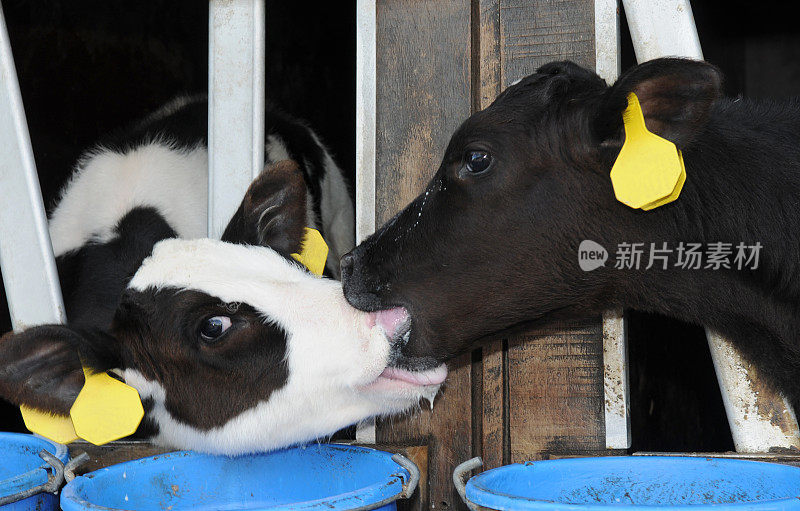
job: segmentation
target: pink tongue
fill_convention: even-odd
[[[374,313],[375,322],[382,328],[388,337],[393,338],[401,326],[402,326],[408,321],[409,317],[408,311],[403,307],[397,307],[387,310],[379,311]]]
[[[381,377],[389,379],[401,381],[415,385],[438,385],[445,381],[447,374],[447,366],[443,364],[433,369],[421,372],[414,372],[399,368],[393,367],[388,367],[382,372]]]

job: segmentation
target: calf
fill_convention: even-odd
[[[110,139],[85,155],[51,217],[50,228],[64,294],[69,325],[38,326],[0,339],[0,394],[14,403],[66,415],[84,383],[81,360],[95,371],[110,371],[139,391],[146,412],[138,435],[168,446],[231,454],[271,449],[317,438],[374,415],[400,412],[416,405],[421,397],[432,397],[445,377],[443,368],[413,373],[390,366],[402,337],[401,322],[350,308],[337,281],[314,276],[289,256],[300,251],[305,226],[319,226],[331,241],[334,258],[327,270],[336,273],[336,253],[352,245],[352,206],[339,171],[310,129],[282,115],[270,112],[267,153],[271,161],[291,156],[304,163],[302,168],[289,160],[270,164],[252,184],[219,241],[194,239],[205,235],[206,198],[205,103],[201,98],[176,101],[120,137]]]
[[[762,102],[721,99],[719,70],[706,63],[679,59],[660,59],[631,68],[611,87],[590,71],[568,62],[549,63],[503,92],[489,107],[469,117],[451,138],[441,164],[424,193],[342,260],[343,285],[348,302],[361,309],[396,316],[408,313],[410,334],[397,363],[408,368],[425,369],[470,348],[476,341],[503,336],[541,322],[594,314],[613,306],[658,312],[725,333],[800,408],[800,215],[800,107],[797,102]],[[646,212],[617,202],[609,174],[624,141],[623,115],[630,92],[637,95],[649,130],[673,142],[683,154],[687,178],[678,200]],[[700,266],[683,264],[690,243],[733,252],[725,265],[704,260]],[[624,256],[636,242],[641,250],[671,249],[665,260],[644,258],[640,267],[629,265]],[[748,251],[745,268],[734,259],[738,245],[761,249]],[[599,257],[579,264],[579,247]],[[604,265],[603,251],[615,252]]]

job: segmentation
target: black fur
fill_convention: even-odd
[[[90,242],[78,249],[59,256],[56,260],[66,312],[70,325],[78,327],[91,327],[107,330],[119,303],[122,293],[136,271],[158,241],[176,236],[175,232],[153,207],[137,207],[128,212],[116,225],[114,238],[104,243]]]
[[[591,72],[570,63],[551,63],[501,94],[491,106],[467,119],[452,137],[440,167],[424,194],[347,256],[341,262],[345,293],[351,304],[369,311],[402,304],[410,310],[413,320],[411,341],[403,348],[408,363],[445,359],[470,348],[477,340],[499,337],[539,322],[592,315],[612,306],[660,313],[712,328],[726,335],[786,393],[797,409],[800,404],[800,207],[800,105],[795,100],[778,103],[720,99],[721,76],[711,64],[677,59],[658,59],[630,69],[611,88]],[[638,94],[649,130],[675,142],[685,157],[687,180],[679,200],[650,211],[634,210],[616,201],[608,174],[624,140],[621,117],[629,91]],[[668,270],[614,270],[613,251],[622,242],[667,243],[674,249],[681,242],[763,244],[758,270],[676,270],[674,252]],[[585,239],[596,241],[611,251],[612,263],[592,272],[582,272],[577,263],[578,244]],[[465,153],[484,149],[495,157],[490,171],[475,176],[464,170]]]

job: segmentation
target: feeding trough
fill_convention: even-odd
[[[236,509],[259,510],[395,510],[395,500],[411,496],[418,482],[419,472],[414,464],[402,456],[362,447],[328,444],[314,444],[263,454],[234,457],[216,456],[185,451],[165,454],[119,464],[78,477],[65,487],[61,496],[61,506],[64,511],[93,510],[232,510]]]
[[[66,447],[32,435],[11,433],[0,433],[0,450],[3,454],[3,459],[0,465],[0,511],[44,511],[58,509],[58,498],[52,493],[57,491],[63,482],[64,466],[68,459],[68,453]]]
[[[464,478],[471,470],[480,466],[480,459],[469,460],[455,469],[454,481],[469,509],[574,511],[633,510],[658,510],[679,508],[689,511],[713,509],[720,511],[731,510],[800,510],[800,467],[733,459],[655,456],[580,458],[540,461],[509,465],[486,471],[472,478],[464,485]]]

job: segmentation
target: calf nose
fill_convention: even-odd
[[[358,309],[366,311],[374,311],[382,308],[379,298],[359,267],[357,254],[358,248],[357,248],[341,257],[340,263],[342,284],[345,297],[352,306]]]
[[[349,281],[352,277],[354,261],[355,258],[352,251],[341,257],[340,261],[340,265],[341,277],[343,283]]]

